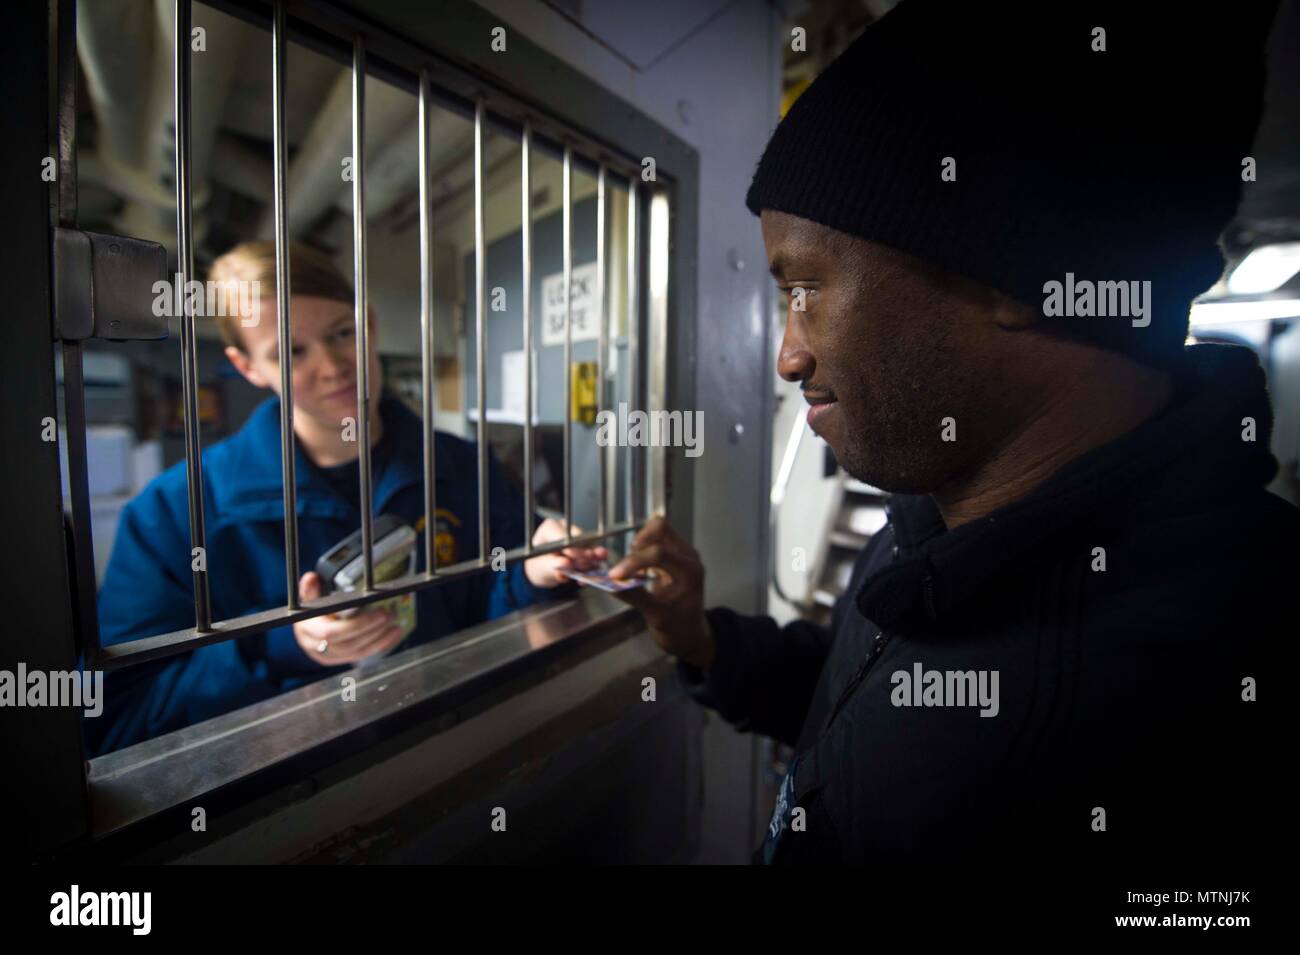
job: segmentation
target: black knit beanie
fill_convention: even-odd
[[[1005,292],[1037,309],[1044,309],[1047,282],[1150,282],[1150,325],[1138,328],[1126,317],[1042,316],[1043,327],[1089,340],[1156,366],[1174,367],[1183,350],[1190,300],[1216,282],[1224,265],[1217,238],[1234,213],[1261,108],[1265,43],[1276,3],[1251,0],[1215,7],[1136,0],[1051,0],[993,5],[935,0],[904,0],[838,57],[793,104],[762,156],[745,202],[753,212],[774,209],[887,245]]]

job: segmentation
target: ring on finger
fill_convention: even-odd
[[[317,652],[323,654],[328,652],[329,643],[327,639],[321,639],[318,643],[316,647]]]

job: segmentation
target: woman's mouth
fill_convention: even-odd
[[[327,393],[325,397],[328,400],[343,400],[356,397],[356,385],[353,383]]]

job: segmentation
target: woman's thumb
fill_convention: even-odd
[[[319,598],[321,595],[321,580],[318,574],[313,571],[309,571],[300,578],[299,585],[299,593],[300,599],[305,601]]]

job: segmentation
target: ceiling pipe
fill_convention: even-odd
[[[351,154],[352,117],[351,112],[351,70],[346,68],[340,70],[323,106],[317,114],[290,164],[287,184],[288,202],[288,233],[293,238],[302,238],[327,210],[339,203],[343,194],[350,191],[351,183],[343,180],[343,159]],[[386,83],[370,79],[365,90],[365,127],[367,142],[386,143],[401,132],[404,126],[416,127],[416,101],[407,93]],[[260,237],[269,238],[274,234],[274,209],[267,207],[257,228]],[[367,196],[372,187],[370,177],[374,164],[372,159],[367,168]]]

